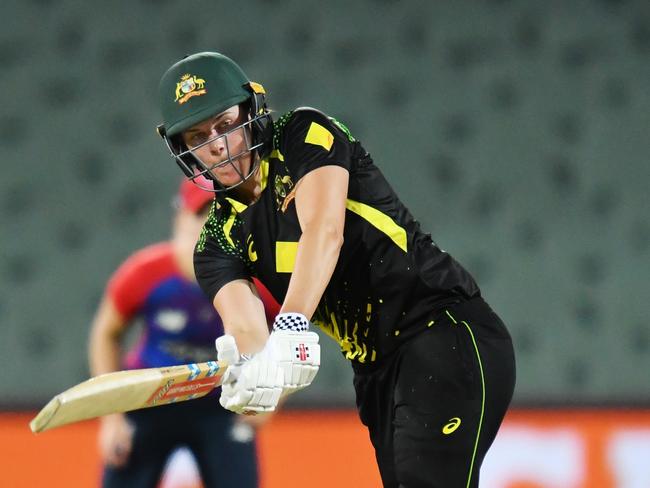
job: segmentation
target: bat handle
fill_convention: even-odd
[[[225,361],[231,364],[235,364],[240,360],[240,355],[234,337],[230,335],[224,335],[219,337],[215,340],[215,344],[217,351],[217,359],[220,361]]]

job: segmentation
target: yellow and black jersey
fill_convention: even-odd
[[[312,320],[337,341],[346,358],[358,365],[375,363],[404,341],[431,325],[433,315],[448,303],[480,295],[479,289],[470,274],[447,253],[443,251],[424,233],[374,164],[370,156],[342,124],[314,109],[302,108],[283,115],[274,125],[273,152],[261,162],[262,190],[260,198],[252,205],[245,205],[227,194],[215,201],[196,248],[195,271],[201,287],[211,299],[224,284],[236,279],[259,278],[280,303],[286,293],[293,267],[301,231],[293,199],[296,182],[308,172],[326,165],[342,166],[350,173],[343,247],[335,270]]]

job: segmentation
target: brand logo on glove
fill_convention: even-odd
[[[296,354],[296,358],[300,360],[301,361],[306,361],[309,356],[309,349],[302,343],[300,343],[295,349]]]

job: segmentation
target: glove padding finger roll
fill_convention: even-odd
[[[320,366],[320,346],[318,342],[318,334],[309,331],[309,321],[303,314],[290,312],[277,315],[273,324],[273,332],[269,340],[284,372],[284,386],[283,396],[310,385],[316,375]]]
[[[239,414],[263,412],[269,412],[275,410],[281,394],[284,381],[283,371],[277,361],[269,360],[268,355],[264,350],[252,358],[240,356],[233,337],[225,335],[217,339],[216,344],[219,360],[224,360],[230,363],[223,377],[220,400],[220,404],[225,408]]]
[[[271,349],[273,355],[279,362],[284,374],[283,396],[310,385],[317,373],[320,365],[320,353],[319,338],[317,334],[309,331],[309,322],[305,316],[299,313],[283,313],[276,316],[273,324],[274,329],[266,346]]]
[[[217,361],[225,361],[228,363],[228,367],[222,376],[222,384],[234,382],[240,374],[241,366],[241,357],[234,337],[226,334],[217,338],[215,342],[217,353]]]
[[[271,333],[266,347],[271,355],[278,363],[284,374],[283,387],[294,391],[309,386],[315,377],[320,365],[320,355],[319,336],[313,332],[296,332],[276,330]]]

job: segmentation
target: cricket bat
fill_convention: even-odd
[[[96,376],[68,389],[52,398],[30,423],[31,431],[36,433],[72,423],[109,414],[151,407],[198,398],[206,395],[222,384],[222,377],[229,363],[223,360],[164,367],[119,371]]]

